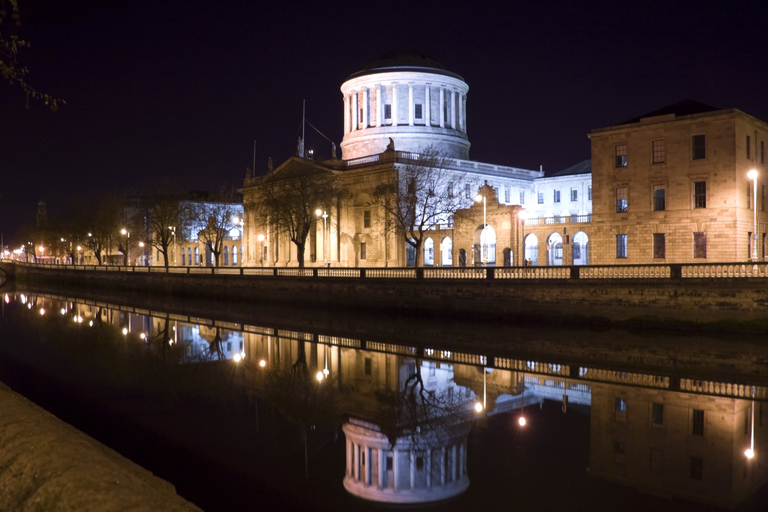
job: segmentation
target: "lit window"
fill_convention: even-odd
[[[665,233],[653,233],[653,258],[665,258]]]
[[[615,407],[616,421],[626,422],[627,406],[626,399],[622,398],[615,398]]]
[[[706,208],[707,202],[706,191],[707,187],[706,181],[699,181],[694,183],[694,208]]]
[[[570,200],[573,202],[578,200],[578,190],[575,188],[571,188],[570,193]]]
[[[627,258],[627,234],[617,234],[616,237],[616,258]]]
[[[554,190],[554,195],[553,200],[554,198],[554,203],[559,203],[560,201],[560,191],[558,190]]]
[[[588,188],[588,200],[591,201],[592,199],[592,188],[590,185]]]
[[[695,160],[702,159],[706,158],[706,142],[705,135],[694,135],[692,138],[692,159]]]
[[[694,251],[693,258],[707,258],[706,236],[706,232],[694,232]]]
[[[544,199],[543,192],[538,192],[537,195],[537,200],[538,204],[542,204],[544,203]]]
[[[662,139],[652,141],[652,164],[660,164],[665,162],[665,141],[666,140]]]
[[[616,190],[616,213],[626,213],[628,209],[627,188],[625,187],[617,187]]]
[[[665,211],[665,185],[653,185],[653,211]]]
[[[620,144],[615,146],[615,167],[627,167],[627,144]]]

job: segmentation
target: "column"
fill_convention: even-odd
[[[458,478],[459,480],[463,478],[463,464],[465,452],[464,449],[464,445],[463,443],[458,445],[459,452],[458,469]]]
[[[457,445],[453,445],[451,448],[452,457],[451,466],[451,473],[452,481],[456,482],[457,478]]]
[[[456,94],[460,95],[459,96],[459,116],[458,129],[463,132],[464,124],[464,107],[463,109],[464,102],[464,98],[463,96],[460,92]]]
[[[381,84],[378,84],[375,86],[376,90],[376,122],[375,126],[380,128],[381,124],[381,120],[383,113],[382,90]]]
[[[372,461],[371,457],[372,453],[372,449],[370,447],[366,447],[365,469],[365,485],[368,486],[372,485]]]
[[[415,462],[415,452],[411,449],[409,456],[410,484],[410,488],[413,489],[415,488],[415,471],[416,467]]]
[[[344,134],[345,136],[350,131],[349,127],[350,123],[349,106],[349,95],[344,95]]]
[[[346,457],[346,473],[348,476],[352,476],[352,448],[353,450],[352,442],[347,438],[346,445],[347,450]]]
[[[380,448],[378,449],[379,461],[378,489],[384,489],[385,485],[384,483],[384,479],[386,472],[386,467],[387,451]]]
[[[409,126],[413,126],[414,122],[414,115],[413,92],[413,83],[408,83],[408,122]]]
[[[439,126],[444,129],[445,125],[445,89],[441,86],[439,96],[439,117],[440,121]]]
[[[369,104],[369,88],[363,88],[363,95],[362,116],[362,122],[363,128],[367,128],[369,125],[369,118],[368,114],[370,102]]]
[[[445,468],[446,470],[445,463],[445,458],[446,452],[445,447],[442,447],[441,450],[441,456],[440,454],[441,459],[440,464],[441,486],[445,486]]]
[[[351,131],[354,131],[358,129],[358,96],[357,91],[353,91],[352,104],[352,124]]]
[[[354,477],[355,481],[360,482],[360,447],[356,442],[354,445]]]
[[[425,465],[426,473],[426,485],[427,489],[431,489],[432,485],[431,476],[431,461],[432,457],[431,448],[427,448]]]
[[[398,458],[399,452],[396,448],[393,451],[393,481],[394,479],[393,487],[395,491],[398,491],[399,485],[398,479],[399,475]]]
[[[398,97],[397,90],[397,83],[393,81],[392,86],[392,102],[391,106],[392,110],[392,126],[397,126]]]
[[[464,95],[462,103],[462,105],[464,113],[463,120],[464,118],[463,127],[463,132],[467,134],[467,126],[466,107],[467,99],[466,95]]]
[[[451,128],[456,129],[457,129],[456,122],[457,115],[456,114],[456,95],[459,93],[453,92],[451,94]]]
[[[430,84],[425,84],[425,103],[424,107],[425,111],[424,113],[425,117],[425,124],[427,127],[431,126],[431,109],[430,88],[431,90]]]

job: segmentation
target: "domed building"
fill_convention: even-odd
[[[431,58],[415,52],[401,52],[386,55],[369,63],[361,70],[351,75],[340,88],[344,99],[344,136],[341,145],[343,160],[350,160],[384,152],[391,139],[395,148],[401,151],[417,153],[430,146],[449,158],[468,159],[470,143],[467,136],[466,107],[468,86],[460,76],[445,69],[443,65]]]

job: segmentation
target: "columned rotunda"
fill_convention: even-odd
[[[448,158],[468,159],[470,144],[467,135],[466,105],[468,86],[460,76],[447,70],[437,61],[417,53],[398,53],[384,56],[370,63],[362,70],[351,75],[340,88],[344,99],[344,136],[341,144],[343,159],[348,160],[383,153],[392,139],[397,150],[417,153],[430,145]]]

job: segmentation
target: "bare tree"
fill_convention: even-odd
[[[183,232],[182,223],[185,217],[185,203],[178,195],[172,194],[167,191],[145,197],[145,210],[147,235],[152,248],[156,249],[162,255],[165,268],[169,267],[169,254],[171,245],[174,241],[174,237]]]
[[[263,177],[258,184],[259,190],[259,198],[256,203],[258,216],[267,224],[272,227],[279,233],[286,233],[291,241],[296,246],[298,266],[304,268],[304,256],[307,237],[312,227],[318,221],[315,213],[318,208],[330,210],[331,206],[341,197],[343,193],[336,175],[333,171],[315,167],[308,167],[295,172],[286,168],[283,173],[277,170]]]
[[[29,98],[41,100],[54,111],[58,110],[59,104],[66,104],[64,100],[39,91],[32,86],[27,80],[28,68],[19,63],[18,58],[21,49],[30,46],[29,42],[11,33],[12,29],[9,24],[20,26],[20,14],[17,0],[8,0],[11,7],[11,23],[6,21],[7,14],[2,3],[0,3],[0,75],[11,85],[17,86],[25,93],[27,102],[25,107],[29,108]]]
[[[386,212],[388,229],[400,233],[415,252],[415,266],[421,266],[422,262],[421,248],[426,231],[437,228],[440,223],[447,223],[452,215],[459,209],[466,206],[469,201],[463,194],[465,186],[468,182],[465,173],[447,169],[448,162],[435,148],[429,147],[419,154],[412,154],[405,164],[396,164],[395,173],[391,179],[380,184],[374,189],[374,197]]]
[[[207,201],[195,203],[191,216],[197,226],[204,226],[196,235],[214,257],[214,266],[219,267],[220,257],[225,239],[230,230],[234,227],[232,218],[240,213],[241,198],[234,190],[230,191],[223,190],[209,197]]]

